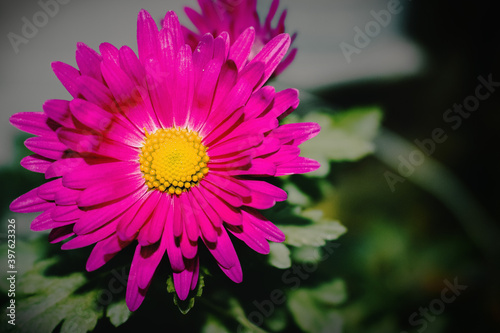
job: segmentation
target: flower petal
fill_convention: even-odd
[[[131,193],[137,191],[140,187],[144,187],[144,181],[140,175],[132,174],[134,175],[127,175],[120,179],[108,182],[101,183],[90,186],[83,191],[78,201],[78,205],[81,207],[89,207],[119,199],[129,195]]]
[[[11,203],[9,207],[11,211],[19,213],[25,213],[40,212],[45,211],[55,206],[53,202],[49,202],[43,199],[38,196],[38,188],[35,188],[17,198]]]

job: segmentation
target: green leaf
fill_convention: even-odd
[[[286,236],[285,244],[299,247],[304,246],[314,246],[316,247],[325,245],[327,240],[334,240],[346,232],[347,229],[337,221],[324,221],[324,222],[302,226],[288,226],[278,225],[278,228],[282,230]]]
[[[292,258],[294,262],[305,263],[316,263],[320,261],[322,257],[322,253],[321,248],[313,246],[304,246],[300,247],[294,247],[292,253]]]
[[[64,303],[64,306],[73,310],[67,312],[65,319],[61,328],[61,333],[85,333],[88,331],[92,331],[95,327],[99,318],[102,317],[102,311],[98,310],[96,300],[100,293],[96,290],[94,290],[81,296],[74,296]]]
[[[108,308],[107,311],[107,316],[112,324],[116,327],[120,326],[121,325],[126,322],[132,313],[127,307],[125,299],[124,299],[119,302],[111,304]]]
[[[335,280],[313,289],[298,289],[290,292],[288,296],[288,306],[295,320],[299,327],[308,332],[341,332],[342,326],[342,319],[338,311],[333,308],[346,300],[345,283],[341,280]]]
[[[93,330],[102,314],[102,309],[98,308],[97,298],[99,294],[98,290],[93,290],[83,293],[77,292],[88,281],[83,273],[75,273],[65,276],[44,276],[45,271],[58,260],[50,259],[35,264],[34,269],[19,278],[18,291],[28,296],[19,298],[16,321],[19,332],[51,332],[63,321],[61,332],[85,332]]]
[[[305,142],[301,146],[302,155],[314,159],[321,163],[321,168],[313,172],[306,174],[310,176],[324,176],[329,173],[329,161],[356,161],[374,152],[375,146],[372,142],[376,135],[380,126],[382,117],[382,113],[378,107],[371,107],[367,108],[357,108],[333,114],[331,110],[323,110],[320,112],[314,112],[308,113],[300,122],[317,122],[321,127],[321,132],[314,138]]]
[[[290,251],[287,246],[281,243],[270,243],[270,253],[268,257],[270,264],[276,267],[281,269],[285,269],[291,267]]]

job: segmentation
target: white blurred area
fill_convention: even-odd
[[[0,99],[1,103],[0,122],[0,165],[19,163],[12,158],[13,137],[19,132],[7,122],[12,114],[24,111],[41,111],[44,100],[57,98],[66,99],[69,95],[53,74],[50,65],[54,61],[62,61],[75,66],[74,54],[77,42],[85,42],[96,50],[101,42],[109,42],[116,46],[129,45],[136,51],[136,16],[141,7],[148,10],[158,22],[167,10],[176,11],[182,23],[189,23],[182,9],[185,5],[199,8],[195,0],[144,0],[140,1],[124,0],[73,0],[59,6],[59,10],[37,33],[28,43],[19,45],[19,54],[15,53],[7,35],[11,32],[21,35],[24,17],[31,21],[33,16],[42,9],[37,1],[2,1],[0,5],[0,30],[2,35],[0,45]],[[372,38],[369,45],[361,49],[359,54],[353,54],[349,64],[339,45],[344,42],[354,46],[355,26],[363,30],[366,24],[374,19],[370,12],[386,9],[390,0],[341,0],[281,0],[280,9],[288,8],[287,31],[299,33],[294,45],[300,49],[294,62],[279,78],[279,85],[307,90],[328,85],[334,85],[364,79],[401,77],[416,74],[423,64],[423,54],[417,46],[403,36],[400,30],[402,20],[411,3],[407,0],[400,1],[401,13],[392,16],[390,24],[380,29],[380,33]],[[262,14],[269,8],[271,0],[259,1],[259,9]]]

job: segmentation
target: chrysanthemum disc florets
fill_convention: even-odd
[[[167,129],[160,129],[151,134],[146,131],[146,137],[145,142],[141,149],[139,156],[140,167],[147,185],[151,189],[157,189],[161,191],[179,195],[198,183],[208,172],[207,164],[209,161],[209,157],[206,152],[207,148],[201,143],[202,140],[198,134],[199,133],[183,128],[172,127]]]

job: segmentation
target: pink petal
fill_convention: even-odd
[[[286,53],[291,43],[290,36],[287,34],[280,34],[267,43],[264,47],[255,57],[249,64],[260,62],[265,63],[265,69],[263,78],[260,82],[259,87],[263,85],[267,81],[274,71]]]
[[[153,191],[147,193],[145,197],[141,200],[142,204],[141,206],[133,216],[126,214],[124,216],[120,221],[118,225],[117,232],[118,236],[123,240],[133,240],[144,224],[149,222],[153,212],[156,209],[162,195],[162,193],[158,191]]]
[[[254,147],[260,144],[263,140],[263,136],[259,134],[253,135],[244,135],[232,138],[228,140],[222,142],[218,142],[208,148],[207,152],[210,157],[215,156],[230,156],[235,153],[245,151]]]
[[[77,49],[75,57],[78,66],[82,75],[89,76],[97,80],[102,81],[102,78],[100,68],[100,62],[102,61],[102,57],[95,51],[83,43],[79,42],[77,45]]]
[[[214,228],[218,229],[222,227],[222,220],[218,213],[217,213],[212,205],[207,201],[199,187],[194,187],[190,189],[196,201],[201,210],[203,210],[209,220]]]
[[[66,127],[73,128],[75,127],[71,114],[69,107],[69,102],[65,100],[48,100],[43,104],[43,109],[46,115],[53,120]]]
[[[243,274],[241,268],[241,266],[239,260],[238,260],[236,264],[230,268],[228,269],[223,267],[219,265],[221,269],[233,282],[237,283],[241,283],[243,279]]]
[[[287,199],[287,193],[281,189],[275,186],[263,181],[255,180],[244,180],[242,181],[247,187],[252,189],[252,194],[250,202],[244,201],[244,204],[254,208],[263,209],[267,209],[273,207],[276,201],[283,201]]]
[[[181,236],[180,243],[180,247],[182,254],[183,257],[189,259],[193,259],[197,254],[198,249],[197,242],[194,242],[190,240],[187,234],[186,228],[186,224],[184,224],[184,231],[182,235]]]
[[[133,260],[129,275],[127,284],[126,297],[126,303],[130,311],[136,311],[142,303],[145,297],[146,291],[147,293],[147,288],[143,289],[139,288],[137,281],[137,275],[139,271],[137,265],[137,261]],[[139,256],[139,246],[137,245],[136,250],[134,257]]]
[[[191,200],[190,202],[191,193],[186,193],[181,195],[176,202],[179,202],[182,207],[183,218],[185,230],[190,241],[194,243],[198,241],[199,235],[199,229],[197,221],[197,217],[195,216],[195,212],[191,206]]]
[[[131,243],[129,242],[123,242],[114,234],[101,241],[97,242],[92,251],[87,261],[86,266],[87,271],[93,271],[101,267],[105,264],[111,259],[119,252]]]
[[[272,114],[276,117],[280,119],[284,118],[299,106],[299,94],[298,90],[294,89],[287,89],[277,93],[275,97],[275,102],[272,109]]]
[[[81,191],[63,187],[56,193],[55,197],[55,201],[57,205],[76,205],[78,199],[80,195]]]
[[[72,96],[73,98],[77,98],[79,93],[79,88],[75,81],[80,77],[80,73],[78,70],[71,66],[61,62],[52,62],[52,68],[55,74],[60,81],[66,89]]]
[[[252,166],[248,169],[244,169],[232,170],[228,171],[228,174],[233,175],[242,175],[265,176],[274,176],[276,172],[276,166],[272,163],[260,158],[257,158],[252,160]]]
[[[19,213],[25,213],[40,212],[45,211],[55,206],[53,202],[48,202],[38,196],[38,188],[36,188],[24,194],[17,198],[11,203],[9,207],[11,211]]]
[[[249,27],[242,32],[238,38],[233,44],[230,49],[230,57],[235,63],[239,71],[241,71],[243,66],[246,62],[250,54],[255,38],[255,27]]]
[[[62,183],[62,179],[57,179],[46,183],[38,187],[38,196],[43,199],[49,201],[54,201],[56,192],[61,190],[63,188]]]
[[[180,48],[178,58],[177,56],[178,62],[176,68],[177,73],[176,74],[176,97],[173,102],[173,112],[174,124],[177,126],[184,127],[188,119],[194,94],[194,78],[192,58],[192,52],[189,46],[186,45]]]
[[[207,22],[204,17],[190,7],[185,7],[184,10],[187,16],[190,20],[201,33],[206,32],[210,30],[207,25]]]
[[[217,109],[220,104],[228,97],[229,93],[236,83],[238,75],[238,70],[234,62],[231,59],[230,61],[224,62],[220,70],[219,79],[213,100],[211,109],[213,110]],[[229,110],[228,114],[235,110]],[[214,42],[218,40],[219,37],[214,40]],[[204,132],[199,134],[205,134]]]
[[[297,48],[293,48],[289,53],[284,59],[277,67],[274,73],[273,72],[273,76],[279,76],[294,60],[296,56],[297,52]],[[292,43],[294,38],[292,36]],[[296,35],[295,33],[294,36]]]
[[[222,158],[218,156],[212,158],[210,162],[208,163],[208,167],[211,172],[222,172],[230,170],[239,169],[247,169],[251,166],[252,160],[250,156],[240,156],[244,153],[239,154],[225,158]],[[247,154],[251,151],[246,151]]]
[[[29,149],[35,153],[47,158],[55,160],[62,159],[64,152],[69,148],[62,143],[56,138],[34,137],[28,138],[25,142],[25,146]]]
[[[270,250],[269,244],[262,232],[256,230],[251,223],[249,223],[245,219],[242,226],[236,226],[228,225],[227,228],[233,235],[241,240],[248,246],[255,251],[262,254],[269,254]]]
[[[204,188],[208,190],[213,194],[220,198],[229,205],[233,207],[239,207],[243,205],[243,201],[242,197],[237,194],[227,191],[224,189],[212,183],[207,180],[204,180],[203,185]]]
[[[138,15],[137,28],[137,38],[138,50],[139,58],[143,64],[146,63],[147,59],[152,57],[154,59],[157,55],[159,46],[158,43],[158,28],[155,22],[149,13],[145,10],[141,10]]]
[[[139,153],[138,149],[118,142],[109,140],[97,135],[89,134],[85,131],[65,128],[61,128],[56,131],[59,139],[59,140],[72,150],[81,153],[93,153],[121,160],[129,161],[136,160]]]
[[[141,248],[140,255],[137,260],[138,260],[138,265],[140,268],[137,281],[139,288],[146,288],[150,282],[156,269],[160,262],[163,257],[166,250],[166,240],[162,239],[159,245],[152,245],[145,247],[137,246]]]
[[[185,265],[183,259],[182,253],[179,246],[176,244],[175,237],[173,232],[174,216],[174,209],[170,208],[168,211],[166,218],[165,227],[162,238],[166,239],[167,252],[170,263],[172,268],[174,272],[179,272],[185,270]]]
[[[76,157],[71,157],[54,161],[47,170],[45,174],[46,179],[63,176],[68,173],[74,170],[88,165],[84,158],[74,156]]]
[[[164,231],[167,218],[168,212],[171,206],[171,201],[169,197],[165,195],[162,195],[154,211],[152,216],[146,225],[141,229],[137,238],[140,245],[145,246],[151,245],[159,241],[162,236]]]
[[[78,202],[79,207],[88,207],[112,201],[126,196],[144,186],[144,181],[140,175],[127,175],[121,179],[93,185],[85,189],[82,193]]]
[[[226,228],[220,228],[221,232],[218,238],[216,243],[211,243],[205,242],[205,244],[220,266],[227,269],[235,266],[238,262],[238,258],[236,252],[232,243],[225,229]]]
[[[165,16],[162,24],[163,28],[170,32],[172,35],[172,40],[173,46],[176,51],[183,47],[185,43],[183,37],[180,24],[177,16],[174,11],[168,11]]]
[[[30,229],[34,231],[41,231],[50,229],[54,228],[55,223],[56,224],[53,220],[51,216],[53,208],[44,212],[36,217],[32,222],[30,226]]]
[[[320,163],[314,160],[308,158],[302,157],[298,157],[286,163],[277,166],[276,176],[279,176],[295,174],[301,174],[310,172],[316,170],[320,167]]]
[[[117,222],[115,219],[114,221],[91,233],[83,235],[79,235],[61,246],[61,249],[66,250],[74,249],[83,247],[88,246],[104,239],[115,233]]]
[[[191,260],[187,260],[186,269],[180,272],[174,272],[173,274],[174,286],[179,299],[184,300],[186,299],[193,285],[196,285],[194,278],[196,277],[197,282],[197,274],[194,273],[198,271],[199,262],[197,258]]]
[[[63,185],[70,188],[77,189],[84,189],[92,185],[112,179],[116,179],[123,178],[124,175],[139,175],[139,162],[112,162],[110,163],[103,163],[99,164],[82,166],[71,172],[69,172],[63,176]]]
[[[207,33],[201,38],[199,43],[193,52],[193,63],[196,73],[200,73],[212,59],[213,56],[214,38],[211,33]]]
[[[52,230],[49,235],[48,239],[50,243],[57,243],[62,241],[74,235],[74,232],[72,232],[72,225],[68,225],[66,226],[58,227]]]
[[[235,225],[240,225],[242,218],[240,210],[230,205],[219,197],[206,188],[203,181],[200,185],[200,190],[207,201],[212,205],[214,209],[221,218],[225,222]]]
[[[264,112],[272,103],[275,96],[275,91],[274,87],[270,86],[265,86],[258,90],[254,93],[252,95],[248,101],[245,107],[245,118],[250,119],[255,118]]]
[[[246,197],[250,195],[254,188],[247,186],[246,182],[226,175],[222,173],[209,173],[205,178],[206,180],[211,182],[217,186],[242,197]],[[255,184],[249,183],[253,186]]]
[[[103,132],[109,129],[113,116],[112,114],[106,111],[92,103],[81,99],[73,99],[70,103],[70,109],[73,115],[81,122],[85,125],[99,132]]]
[[[83,211],[78,208],[78,206],[56,206],[53,210],[51,215],[53,220],[62,222],[69,221],[74,221],[79,219],[84,213]]]
[[[227,116],[227,118],[220,121],[208,120],[208,121],[203,130],[209,133],[204,137],[203,142],[206,146],[211,146],[216,142],[226,137],[228,133],[230,133],[242,122],[244,117],[243,108],[239,108]]]
[[[273,135],[279,138],[282,144],[293,143],[293,145],[297,146],[306,141],[312,138],[318,134],[320,130],[320,126],[316,123],[295,123],[282,125],[280,127],[273,131]]]
[[[223,31],[214,41],[214,59],[218,59],[222,61],[226,61],[228,56],[230,45],[230,39],[229,34],[225,31]]]
[[[194,194],[191,190],[191,195],[188,196],[190,203],[191,208],[193,212],[193,216],[197,221],[197,225],[198,225],[204,240],[211,243],[216,243],[218,235],[213,225],[208,216],[205,212],[201,207]]]
[[[40,173],[45,173],[52,163],[54,161],[50,159],[37,154],[33,154],[35,155],[30,155],[25,157],[21,160],[20,165],[24,168],[30,171]]]
[[[271,222],[269,221],[257,211],[253,209],[242,210],[243,219],[251,223],[254,227],[262,232],[265,238],[271,241],[278,242],[282,242],[286,239],[284,233]]]
[[[9,120],[12,125],[25,132],[32,134],[44,136],[49,137],[54,136],[53,129],[49,126],[48,121],[48,117],[44,114],[40,112],[23,112],[12,115]]]
[[[109,43],[102,43],[99,45],[99,49],[102,55],[103,62],[113,63],[117,65],[119,65],[119,50],[113,45]]]
[[[90,77],[86,76],[83,76],[77,79],[77,84],[81,94],[86,100],[112,113],[118,113],[119,109],[114,100],[112,94],[110,90],[107,86],[100,82]]]
[[[222,62],[218,60],[210,60],[205,69],[202,71],[197,83],[197,87],[195,89],[195,94],[196,98],[193,99],[193,103],[189,121],[190,125],[195,131],[199,131],[202,126],[205,122],[209,114],[218,82],[221,70]]]

